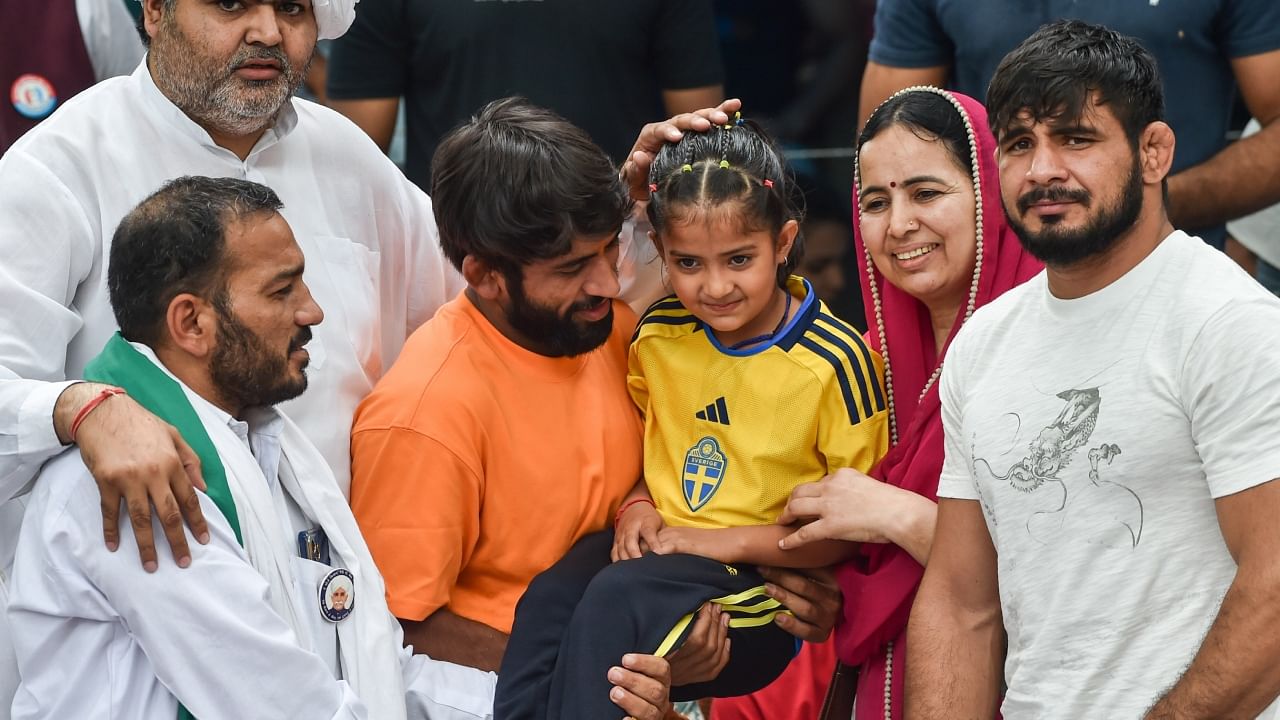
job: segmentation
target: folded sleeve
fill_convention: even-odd
[[[0,158],[0,294],[0,408],[0,503],[12,497],[30,482],[42,463],[62,449],[54,431],[52,417],[54,404],[65,386],[67,347],[84,323],[72,303],[78,284],[83,281],[100,249],[94,242],[95,234],[82,207],[65,185],[42,163],[17,146]]]
[[[955,54],[954,45],[941,26],[936,13],[936,0],[878,0],[875,15],[875,32],[869,51],[869,59],[882,65],[904,68],[919,68],[951,65]]]
[[[960,334],[953,341],[944,364],[939,387],[944,435],[945,457],[939,483],[938,496],[955,499],[978,500],[979,496],[972,471],[963,420],[963,371],[966,361],[963,348],[964,335]]]
[[[1192,344],[1181,373],[1182,393],[1195,447],[1201,459],[1212,496],[1219,499],[1280,477],[1280,391],[1276,390],[1280,372],[1280,302],[1269,298],[1228,304],[1209,319]]]

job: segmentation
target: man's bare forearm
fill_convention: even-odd
[[[415,653],[428,655],[434,659],[494,672],[499,669],[509,636],[485,624],[464,618],[443,608],[421,621],[400,620],[404,633],[405,644],[413,646]]]
[[[1280,122],[1273,122],[1255,134],[1237,141],[1206,161],[1169,177],[1169,213],[1171,222],[1178,228],[1193,230],[1214,226],[1251,213],[1280,202],[1280,173],[1275,172],[1275,159],[1280,157]]]
[[[1280,621],[1280,578],[1264,578],[1242,570],[1228,591],[1215,621],[1186,673],[1155,705],[1146,716],[1149,720],[1181,718],[1253,718],[1260,714],[1280,693],[1280,635],[1274,630]]]
[[[996,716],[999,694],[1001,671],[1005,651],[1002,616],[998,605],[983,611],[968,610],[955,605],[939,587],[930,588],[927,576],[914,605],[908,626],[906,692],[906,716],[912,720],[988,720]]]

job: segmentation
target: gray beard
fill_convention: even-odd
[[[170,21],[165,20],[150,49],[151,63],[157,85],[178,108],[207,130],[233,136],[243,136],[260,132],[273,124],[280,110],[304,80],[311,60],[302,69],[294,68],[280,48],[242,46],[226,65],[215,68],[210,66],[209,54]],[[269,58],[279,62],[281,74],[274,81],[245,81],[235,75],[236,67],[253,58]]]

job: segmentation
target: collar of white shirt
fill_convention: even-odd
[[[214,152],[231,154],[229,150],[217,145],[205,129],[189,117],[168,98],[157,86],[148,65],[148,54],[134,71],[132,78],[138,85],[147,110],[164,118],[177,129],[198,144]],[[256,155],[281,141],[295,129],[298,123],[298,116],[294,104],[294,99],[290,96],[278,113],[274,123],[262,136],[251,151],[245,162],[250,164]]]

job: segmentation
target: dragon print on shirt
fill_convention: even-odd
[[[1144,518],[1142,499],[1131,488],[1115,480],[1103,479],[1102,474],[1122,452],[1118,445],[1104,442],[1087,450],[1088,470],[1085,474],[1080,464],[1071,465],[1081,449],[1088,444],[1096,427],[1101,406],[1101,394],[1097,388],[1064,390],[1056,395],[1066,403],[1055,419],[1041,430],[1027,445],[1027,453],[1011,465],[1003,474],[996,472],[987,459],[974,457],[974,468],[980,488],[986,483],[994,487],[1007,482],[1013,489],[1026,494],[1060,493],[1061,499],[1046,509],[1033,509],[1026,522],[1027,532],[1037,541],[1046,545],[1073,538],[1113,548],[1135,548],[1141,540]],[[1010,413],[1020,430],[1023,418],[1016,413]]]

